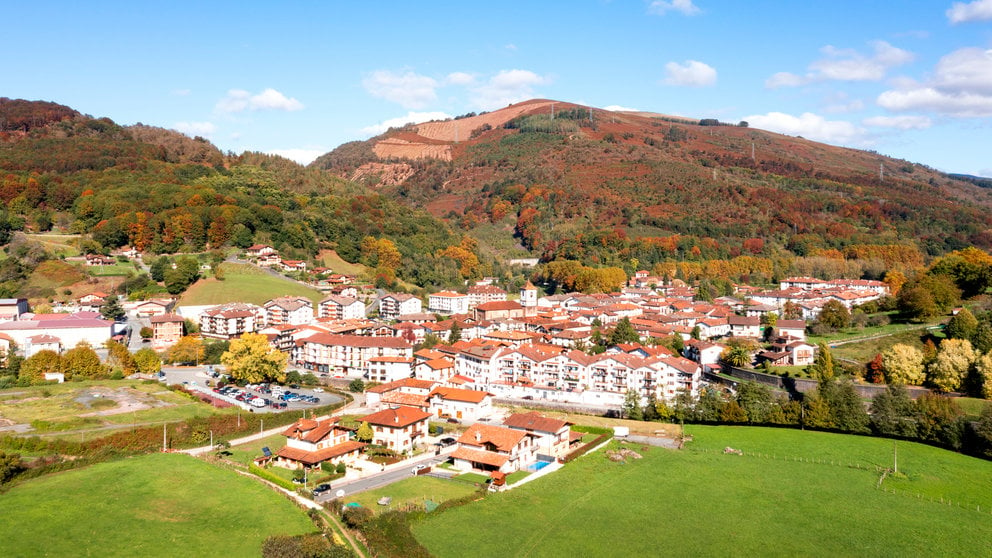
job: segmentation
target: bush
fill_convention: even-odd
[[[346,473],[347,472],[347,468],[344,462],[342,461],[338,463],[336,467],[335,472],[342,475]]]
[[[350,382],[347,389],[353,393],[362,393],[365,389],[365,384],[360,378],[356,378]]]
[[[295,491],[296,487],[294,484],[270,472],[263,469],[253,463],[249,465],[249,472],[276,485],[291,491]]]
[[[322,534],[312,533],[303,535],[291,536],[282,535],[278,536],[271,536],[264,541],[261,551],[263,558],[342,558],[355,556],[349,548],[335,545]]]
[[[355,529],[360,529],[373,518],[373,512],[369,509],[364,507],[346,506],[342,514],[342,519],[348,527]]]

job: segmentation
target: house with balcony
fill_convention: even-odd
[[[430,413],[408,406],[398,406],[370,414],[356,420],[361,423],[368,423],[373,431],[372,443],[400,453],[412,451],[417,444],[423,442],[428,434],[428,422],[431,417]]]
[[[537,460],[536,454],[538,449],[537,435],[525,431],[481,423],[471,425],[457,441],[458,446],[451,455],[455,469],[466,471],[499,472],[508,474],[525,468]]]
[[[286,445],[275,453],[273,464],[278,466],[295,469],[304,468],[312,469],[327,461],[334,463],[344,462],[349,463],[357,460],[366,444],[352,439],[353,432],[339,426],[337,418],[324,417],[317,419],[299,419],[282,433],[287,438]]]

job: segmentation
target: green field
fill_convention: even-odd
[[[300,534],[316,530],[306,515],[288,500],[260,483],[185,455],[173,454],[151,454],[35,479],[14,487],[0,498],[0,536],[4,556],[258,556],[263,539],[274,534]]]
[[[150,383],[134,380],[107,381],[72,382],[24,388],[16,388],[0,391],[0,418],[7,419],[19,424],[32,424],[37,433],[85,430],[110,434],[114,428],[125,428],[136,424],[170,422],[223,413],[236,412],[234,408],[219,409],[168,390],[158,382]]]
[[[301,296],[309,298],[316,303],[325,298],[322,293],[288,278],[274,276],[266,271],[251,265],[222,263],[221,267],[224,274],[224,280],[208,279],[201,279],[189,288],[179,301],[178,305],[216,305],[231,302],[245,302],[261,305],[274,298],[282,296]]]
[[[388,486],[344,497],[345,503],[356,502],[376,512],[386,511],[408,505],[421,506],[428,500],[438,503],[448,500],[463,497],[478,491],[473,483],[422,476],[415,477],[411,477]],[[378,500],[384,496],[392,498],[390,505],[386,506],[377,505]]]
[[[815,432],[755,428],[690,426],[685,430],[695,438],[683,452],[630,445],[645,458],[618,465],[606,459],[602,450],[582,457],[563,470],[503,494],[445,512],[414,525],[414,534],[435,556],[465,556],[470,540],[472,556],[616,556],[620,555],[757,556],[909,556],[924,555],[965,556],[990,555],[987,542],[992,536],[992,463],[918,444],[898,442],[899,478],[887,478],[879,490],[877,468],[892,466],[893,441]],[[745,456],[723,454],[726,446],[744,450]]]

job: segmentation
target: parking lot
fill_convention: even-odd
[[[297,410],[334,404],[343,400],[339,396],[325,392],[322,386],[308,387],[304,386],[292,387],[275,385],[264,385],[239,387],[233,386],[219,392],[214,390],[220,375],[221,370],[206,366],[198,367],[162,367],[164,383],[185,385],[190,390],[202,393],[252,412],[276,412],[284,410]],[[214,373],[219,374],[215,379]]]

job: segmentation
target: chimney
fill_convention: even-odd
[[[481,442],[481,432],[477,431],[475,434],[475,437],[477,442]]]
[[[395,414],[394,417],[394,423],[399,423],[399,419],[398,414]]]

